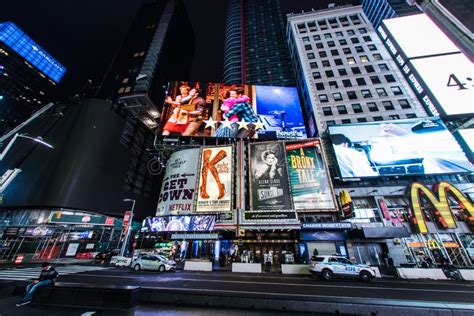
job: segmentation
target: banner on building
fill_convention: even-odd
[[[292,195],[295,210],[299,211],[304,210],[330,210],[335,211],[336,209],[327,171],[324,164],[321,154],[320,144],[318,140],[298,143],[286,143],[286,149],[288,169]]]
[[[196,212],[208,213],[211,212],[231,212],[232,206],[233,150],[233,146],[222,146],[218,147],[202,147],[201,157],[199,183],[197,190],[197,195]]]
[[[289,185],[286,162],[285,150],[282,142],[271,142],[266,143],[257,143],[249,144],[250,176],[251,210],[276,210],[293,209],[289,192]]]
[[[194,148],[177,151],[171,155],[167,163],[166,170],[158,202],[156,215],[181,214],[188,214],[194,211],[195,188],[197,179],[199,156],[200,151],[199,148]]]
[[[161,232],[177,232],[200,231],[213,231],[216,221],[216,215],[199,215],[197,216],[159,216],[150,218],[146,218],[143,222],[142,227],[142,231]]]

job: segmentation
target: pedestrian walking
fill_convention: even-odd
[[[38,279],[34,279],[31,283],[27,285],[26,290],[26,294],[23,299],[16,304],[16,306],[21,306],[26,305],[30,303],[32,299],[34,294],[38,289],[38,288],[47,286],[54,285],[54,282],[58,275],[57,271],[49,263],[45,262],[40,265],[42,269]]]

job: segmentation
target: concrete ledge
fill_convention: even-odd
[[[184,270],[187,271],[212,271],[212,262],[208,261],[185,261]]]
[[[398,274],[400,278],[407,279],[422,279],[443,280],[447,280],[447,278],[444,273],[441,269],[436,269],[430,268],[432,269],[406,268],[397,268],[397,274]]]
[[[282,274],[310,274],[309,269],[310,266],[306,264],[281,264]]]
[[[467,281],[474,281],[474,269],[461,269],[457,270],[459,271],[463,279]]]
[[[262,273],[262,267],[260,263],[232,263],[232,272],[252,273]]]

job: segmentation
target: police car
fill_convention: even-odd
[[[309,271],[313,274],[319,275],[325,280],[330,281],[334,276],[349,277],[357,277],[364,281],[371,281],[376,275],[375,270],[369,266],[360,264],[355,264],[346,258],[341,256],[318,256],[312,258]]]

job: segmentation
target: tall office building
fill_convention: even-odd
[[[420,9],[417,6],[408,4],[406,0],[362,0],[362,7],[364,12],[366,16],[372,24],[375,29],[379,26],[382,20],[397,17],[421,13]]]
[[[61,64],[12,22],[0,23],[0,136],[18,125],[23,121],[53,98],[57,90],[57,86],[66,72],[66,68]]]
[[[305,13],[288,15],[288,34],[291,54],[294,62],[298,85],[305,101],[307,119],[309,123],[310,133],[314,135],[317,129],[322,134],[328,125],[422,117],[427,115],[425,111],[372,27],[360,6],[348,6]]]
[[[284,21],[280,8],[278,0],[229,0],[228,5],[226,27],[224,65],[224,83],[262,84],[266,85],[289,86],[294,85],[294,75],[291,68],[288,48],[286,43]]]

